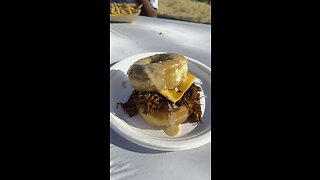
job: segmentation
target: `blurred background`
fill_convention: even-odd
[[[185,21],[192,22],[207,24],[211,24],[211,0],[158,0],[159,6],[158,14],[158,18],[163,18],[179,20]]]

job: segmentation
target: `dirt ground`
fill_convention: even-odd
[[[199,23],[210,24],[211,24],[211,3],[205,2],[202,0],[159,0],[159,11],[158,9],[159,14],[158,18],[164,18],[180,20]]]

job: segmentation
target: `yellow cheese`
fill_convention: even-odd
[[[193,74],[189,73],[188,73],[184,81],[175,89],[161,91],[160,94],[161,94],[174,103],[181,99],[181,98],[188,89],[194,82],[196,79],[196,78]]]

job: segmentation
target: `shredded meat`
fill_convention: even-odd
[[[196,122],[200,122],[202,113],[201,110],[200,98],[200,94],[201,88],[197,86],[193,83],[190,87],[185,93],[182,98],[178,101],[176,103],[177,106],[181,106],[185,105],[189,110],[190,117]]]
[[[134,90],[130,96],[127,102],[123,103],[119,103],[125,112],[131,117],[137,114],[139,108],[143,108],[146,114],[155,112],[160,111],[167,111],[174,106],[173,102],[169,101],[169,100],[159,93],[155,92],[139,92]],[[189,110],[189,115],[192,120],[197,123],[201,121],[201,116],[200,95],[201,88],[197,86],[193,83],[180,100],[175,103],[177,107],[185,105]]]
[[[138,112],[137,106],[136,106],[138,98],[138,91],[134,90],[130,96],[127,102],[123,103],[117,103],[120,104],[124,111],[131,117],[137,114]]]
[[[139,92],[137,103],[137,108],[143,108],[145,114],[151,113],[159,111],[168,111],[169,109],[169,103],[172,103],[169,100],[159,93],[153,92],[141,92],[140,94]]]
[[[134,90],[126,103],[119,103],[126,113],[131,117],[137,114],[139,108],[143,108],[146,114],[155,112],[160,111],[165,111],[169,110],[169,103],[173,103],[159,93],[155,92],[139,92],[135,90]]]

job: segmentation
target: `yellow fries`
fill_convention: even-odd
[[[126,9],[128,10],[129,14],[132,14],[131,7],[127,4],[125,4]],[[132,7],[132,9],[133,9],[133,8]]]
[[[116,16],[127,15],[135,14],[139,14],[141,11],[142,4],[138,6],[137,5],[136,3],[110,3],[110,15]]]

